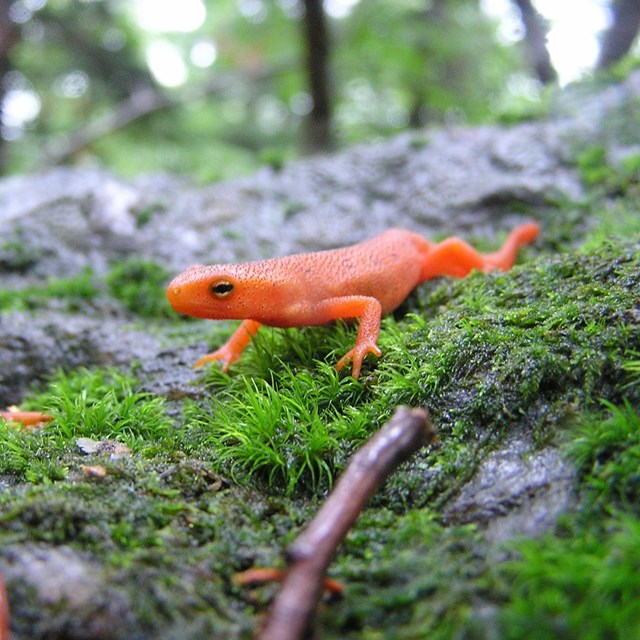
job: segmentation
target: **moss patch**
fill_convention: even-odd
[[[191,400],[162,398],[144,391],[133,363],[127,372],[97,369],[56,373],[45,389],[27,399],[23,406],[50,412],[56,420],[40,432],[21,432],[0,423],[0,548],[0,563],[34,545],[39,549],[63,548],[91,559],[114,601],[126,603],[123,627],[110,629],[110,638],[248,638],[275,590],[272,585],[249,591],[233,585],[233,573],[254,566],[280,564],[282,551],[313,513],[357,446],[382,424],[398,404],[427,405],[440,432],[441,446],[417,455],[387,482],[342,545],[330,574],[346,583],[347,599],[321,611],[319,624],[326,638],[531,638],[575,637],[589,628],[595,637],[633,637],[639,597],[633,568],[638,565],[638,386],[640,253],[637,243],[595,240],[618,232],[633,238],[634,210],[624,199],[635,188],[631,179],[600,211],[604,222],[583,252],[532,258],[507,273],[424,283],[407,304],[408,316],[384,318],[380,341],[382,359],[367,358],[360,381],[335,372],[332,365],[354,344],[356,328],[346,324],[283,331],[264,328],[228,375],[209,365],[199,378],[207,393],[195,388]],[[479,525],[443,525],[442,508],[473,475],[483,458],[515,430],[539,446],[561,447],[578,471],[578,506],[551,532],[534,541],[513,541],[497,549]],[[156,266],[132,261],[116,267],[106,281],[87,274],[74,286],[19,293],[29,309],[47,308],[50,299],[69,291],[69,306],[117,300],[135,318],[164,317],[164,272]],[[51,637],[64,627],[65,603],[43,603],[24,581],[8,576],[16,638]],[[161,330],[170,346],[200,341],[214,325],[165,319]],[[115,440],[131,450],[124,457],[82,452],[77,440]],[[218,346],[231,325],[215,325],[211,346]],[[581,205],[580,216],[597,207],[595,200]],[[90,469],[101,465],[107,476],[95,478]],[[561,243],[552,232],[548,247]]]
[[[175,314],[166,300],[164,292],[171,275],[161,266],[153,262],[133,258],[114,264],[104,277],[100,277],[87,268],[78,276],[67,278],[51,278],[40,284],[8,289],[0,289],[0,312],[37,310],[49,307],[70,312],[86,311],[88,306],[105,298],[105,290],[110,296],[110,301],[116,300],[127,310],[143,318],[176,318]]]
[[[0,310],[4,312],[31,310],[44,307],[52,301],[70,311],[75,311],[86,307],[87,303],[95,299],[98,294],[98,287],[91,271],[87,269],[77,277],[65,279],[52,279],[41,285],[32,285],[18,289],[0,289]]]
[[[476,275],[464,281],[425,285],[419,301],[424,311],[400,321],[385,319],[380,342],[383,353],[381,361],[368,360],[360,382],[336,374],[331,366],[354,340],[354,331],[348,327],[290,331],[263,330],[230,375],[221,374],[215,365],[206,374],[212,398],[188,409],[185,420],[192,426],[187,438],[201,457],[213,450],[212,462],[218,471],[259,483],[263,489],[277,493],[326,489],[351,452],[375,430],[398,404],[428,406],[447,444],[429,459],[440,472],[426,483],[420,473],[400,474],[398,483],[415,488],[420,503],[433,498],[461,474],[473,469],[473,461],[481,448],[495,445],[514,425],[528,425],[540,443],[553,439],[557,425],[577,411],[595,406],[602,397],[618,403],[625,373],[625,354],[640,347],[636,321],[637,290],[640,285],[640,252],[632,245],[625,250],[611,244],[581,256],[565,255],[516,269],[504,275]]]
[[[115,265],[107,275],[106,282],[108,290],[113,297],[119,300],[126,309],[144,318],[175,317],[175,314],[166,300],[164,292],[171,275],[161,266],[153,262],[131,258]]]

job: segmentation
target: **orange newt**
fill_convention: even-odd
[[[285,569],[269,567],[254,567],[234,575],[233,580],[234,584],[241,586],[258,586],[270,582],[283,582],[287,572]],[[330,578],[324,578],[324,591],[334,597],[342,597],[344,594],[344,589],[341,583]]]
[[[9,608],[7,594],[2,574],[0,571],[0,640],[9,640]]]
[[[208,319],[239,319],[244,321],[222,347],[198,360],[194,366],[198,367],[209,361],[221,361],[224,372],[237,360],[261,325],[288,327],[318,325],[342,318],[360,318],[360,323],[355,345],[336,364],[337,371],[352,361],[352,376],[358,378],[366,354],[382,355],[377,343],[381,316],[389,313],[399,306],[416,286],[425,280],[439,276],[464,277],[474,269],[485,272],[495,269],[508,270],[513,264],[519,247],[533,241],[539,233],[539,225],[527,222],[514,229],[498,252],[481,254],[459,238],[453,237],[434,243],[413,232],[399,229],[388,230],[368,240],[349,247],[238,264],[193,265],[172,280],[167,289],[168,300],[175,310],[186,315]]]
[[[19,423],[26,427],[36,427],[53,419],[51,416],[37,411],[21,411],[11,407],[9,410],[0,410],[0,419],[2,419],[9,423]]]

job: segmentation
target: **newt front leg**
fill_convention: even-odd
[[[220,361],[222,364],[222,371],[226,372],[231,364],[238,359],[255,334],[261,326],[261,323],[253,320],[244,320],[224,345],[215,351],[202,357],[194,364],[194,368],[198,368],[211,361]]]
[[[355,379],[359,377],[363,360],[370,352],[377,357],[381,357],[381,351],[377,345],[382,309],[380,302],[376,298],[361,296],[347,296],[338,298],[329,299],[320,304],[318,310],[319,314],[328,321],[340,319],[359,318],[360,322],[355,345],[337,363],[335,367],[339,372],[347,363],[352,362],[352,375]]]

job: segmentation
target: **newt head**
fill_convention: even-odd
[[[238,290],[235,278],[215,267],[196,264],[191,266],[171,281],[167,288],[166,295],[172,307],[180,313],[195,317],[213,319],[236,318],[237,314],[227,313],[237,305]]]
[[[177,312],[194,317],[217,320],[228,319],[260,319],[273,314],[273,308],[281,305],[282,291],[272,274],[260,268],[260,263],[247,263],[239,265],[193,265],[172,280],[167,288],[166,294],[170,304]]]

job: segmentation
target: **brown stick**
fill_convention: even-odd
[[[420,448],[434,440],[436,433],[426,410],[399,407],[389,422],[384,425],[367,443],[356,452],[335,488],[308,527],[288,548],[287,557],[290,567],[272,607],[268,618],[260,636],[260,640],[299,640],[306,633],[322,591],[324,574],[340,542],[354,523],[368,499],[397,466]]]
[[[0,640],[9,640],[9,613],[8,598],[1,571],[0,574]]]

